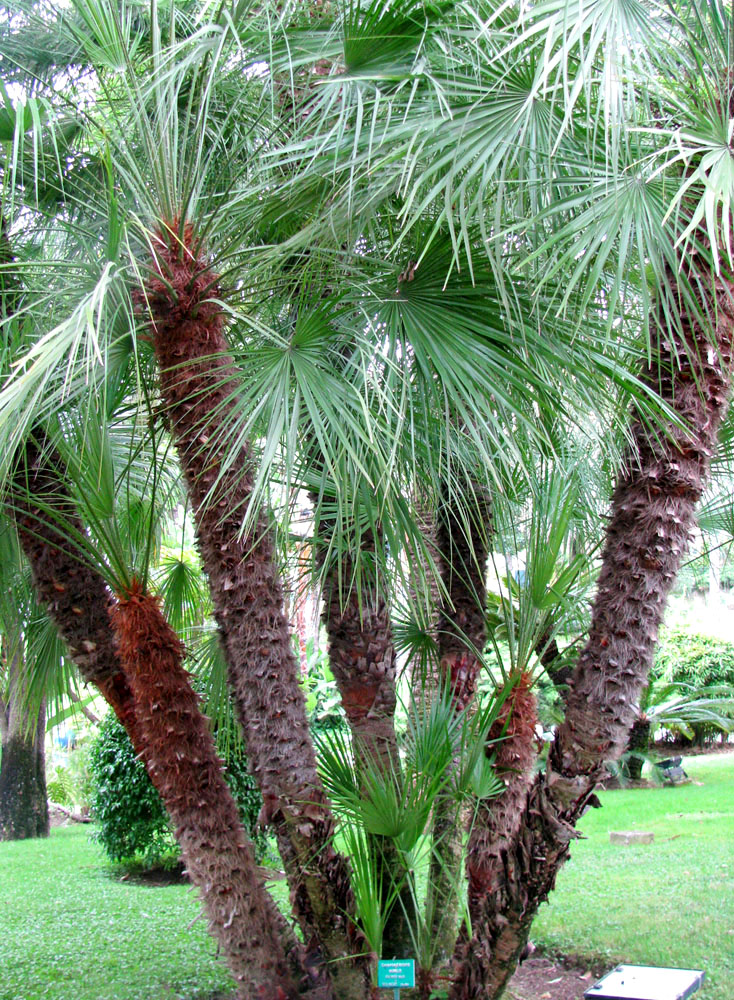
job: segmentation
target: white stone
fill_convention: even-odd
[[[622,844],[626,845],[639,844],[651,844],[654,840],[654,833],[641,831],[614,831],[610,833],[610,842],[614,844]]]

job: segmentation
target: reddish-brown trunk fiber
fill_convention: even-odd
[[[139,754],[143,749],[136,732],[133,701],[126,678],[121,670],[108,617],[110,594],[102,576],[83,561],[73,540],[74,536],[83,537],[85,533],[64,483],[61,460],[41,435],[39,441],[28,440],[7,503],[15,518],[20,541],[29,563],[36,592],[45,604],[85,682],[97,686],[119,718]]]
[[[324,607],[323,620],[328,636],[330,663],[352,734],[357,757],[386,774],[399,774],[399,761],[394,723],[396,700],[396,664],[388,606],[374,579],[360,578],[361,585],[352,576],[353,564],[350,558],[344,558],[340,566],[335,562],[326,575],[323,592]],[[364,551],[374,551],[374,543],[367,539],[364,543]]]
[[[394,721],[396,702],[396,662],[388,604],[380,590],[376,570],[366,564],[375,551],[375,542],[371,532],[365,532],[361,539],[361,556],[368,555],[359,577],[353,579],[353,561],[347,557],[333,563],[326,574],[323,591],[324,608],[323,621],[328,635],[330,664],[350,728],[357,761],[381,773],[387,782],[401,782],[401,770]],[[397,894],[387,915],[382,937],[383,955],[409,958],[414,952],[408,915],[412,912],[414,897],[408,882],[409,876],[392,842],[387,837],[370,837],[377,866],[382,899],[386,900]]]
[[[522,894],[513,892],[519,875],[514,870],[514,837],[524,815],[534,775],[533,766],[537,756],[536,726],[537,718],[535,698],[530,688],[532,679],[524,673],[518,680],[489,732],[490,750],[495,753],[496,770],[507,786],[501,797],[478,803],[467,851],[468,905],[473,934],[469,934],[466,924],[462,926],[454,956],[461,969],[471,970],[477,978],[465,984],[470,996],[495,996],[499,985],[491,979],[494,966],[515,961],[516,936],[514,930],[514,921],[523,908]],[[502,919],[494,921],[495,914],[502,914]]]
[[[130,594],[120,599],[110,612],[120,657],[134,696],[138,726],[147,751],[148,770],[176,828],[176,834],[190,878],[199,889],[209,920],[210,932],[217,938],[234,976],[242,1000],[283,1000],[297,996],[280,940],[284,922],[266,891],[257,870],[252,845],[248,843],[234,802],[222,774],[214,743],[182,664],[183,646],[160,612],[158,600],[134,587]]]
[[[526,942],[532,918],[553,887],[557,871],[568,856],[576,821],[593,801],[593,787],[602,774],[605,761],[620,755],[635,717],[635,705],[647,677],[666,600],[688,542],[729,393],[734,329],[733,284],[719,277],[706,301],[709,312],[718,318],[713,342],[690,315],[681,315],[682,334],[669,330],[659,332],[655,364],[642,376],[682,418],[686,427],[669,427],[666,432],[648,428],[638,419],[633,427],[634,442],[615,489],[588,642],[580,655],[568,694],[565,720],[554,739],[546,770],[533,782],[524,811],[507,835],[508,847],[504,870],[496,872],[498,897],[512,901],[498,909],[489,906],[481,922],[472,929],[488,946],[464,956],[450,994],[451,1000],[498,997],[509,979]],[[492,947],[502,936],[503,948]]]
[[[249,443],[237,441],[233,411],[240,384],[232,359],[228,355],[216,277],[194,243],[190,226],[179,241],[176,226],[161,233],[156,246],[155,272],[145,287],[162,390],[191,499],[203,563],[209,578],[216,618],[221,629],[230,682],[245,737],[248,758],[264,798],[264,815],[274,828],[291,889],[292,902],[312,954],[326,958],[339,997],[363,997],[368,989],[369,965],[365,958],[354,958],[364,947],[353,920],[354,906],[346,861],[332,848],[334,822],[319,779],[287,623],[283,611],[283,596],[266,517],[261,513],[249,534],[241,536],[242,521],[253,491],[254,464]]]
[[[449,683],[457,710],[466,708],[474,696],[483,648],[486,641],[486,569],[489,552],[489,537],[491,517],[491,500],[486,490],[478,482],[470,481],[466,483],[466,510],[459,510],[447,492],[437,516],[437,544],[440,551],[448,600],[442,604],[439,617],[438,634],[439,656],[444,679]]]
[[[10,499],[23,546],[30,563],[37,592],[45,602],[85,681],[96,685],[112,707],[128,733],[135,748],[151,772],[151,759],[145,736],[138,725],[132,691],[122,668],[109,618],[110,594],[101,576],[80,560],[69,537],[83,534],[83,526],[74,513],[72,502],[63,483],[61,460],[45,443],[43,447],[30,443],[26,448],[25,463]],[[176,762],[174,771],[161,781],[161,772],[152,773],[153,782],[170,812],[169,796],[177,795],[176,782],[179,772],[177,732],[167,733]],[[207,776],[197,769],[188,777],[190,793],[198,795],[200,788],[207,792]],[[309,995],[327,1000],[330,991],[317,987]],[[221,893],[240,891],[238,887],[226,884],[218,886]],[[287,940],[293,941],[289,928],[282,927]],[[226,873],[230,883],[235,873]],[[312,977],[307,976],[309,988]]]

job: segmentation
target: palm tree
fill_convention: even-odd
[[[522,670],[512,677],[514,695],[495,731],[510,735],[499,764],[513,771],[504,809],[479,808],[469,848],[471,930],[460,934],[453,997],[499,995],[522,948],[534,909],[550,889],[605,757],[619,751],[706,470],[724,404],[729,360],[726,248],[716,226],[716,206],[730,204],[711,153],[729,102],[727,77],[702,73],[695,57],[707,46],[728,66],[722,10],[709,4],[694,28],[683,18],[651,16],[645,7],[582,5],[571,24],[562,0],[535,9],[429,3],[360,3],[342,9],[262,4],[231,19],[191,3],[173,7],[168,21],[99,0],[77,0],[67,20],[34,19],[32,8],[6,23],[17,64],[40,37],[63,36],[55,57],[69,60],[60,96],[43,84],[60,66],[35,64],[28,83],[45,114],[34,117],[37,144],[14,144],[14,173],[42,177],[43,151],[61,148],[64,100],[84,108],[47,203],[36,180],[19,189],[29,200],[23,222],[47,230],[38,261],[24,267],[29,298],[0,407],[4,474],[60,403],[112,396],[130,409],[147,396],[144,422],[167,424],[178,449],[248,749],[289,878],[312,969],[329,977],[336,997],[365,997],[369,970],[346,862],[331,842],[335,824],[317,772],[285,619],[270,505],[313,483],[301,469],[316,440],[340,505],[371,488],[371,522],[385,533],[383,574],[406,575],[402,555],[423,548],[409,498],[478,478],[498,489],[555,450],[559,432],[588,411],[601,423],[631,407],[624,471],[619,476],[590,637],[574,675],[565,718],[542,777],[530,777],[532,697]],[[278,288],[292,269],[319,274],[321,308],[285,325],[292,303]],[[484,523],[476,492],[462,486],[445,523]],[[275,918],[264,902],[249,932],[272,942]],[[698,233],[702,219],[719,254],[709,261]],[[353,519],[347,516],[340,554],[354,553]],[[140,658],[131,645],[125,675],[134,688]],[[683,121],[687,113],[716,126],[709,135]],[[459,543],[454,532],[444,547],[457,569]],[[167,670],[176,678],[176,652],[168,639]],[[591,679],[600,672],[609,680],[603,698]],[[161,747],[160,768],[172,768],[171,747]],[[346,336],[353,347],[346,371],[341,347]],[[457,601],[445,594],[447,616],[458,615]],[[681,129],[669,145],[665,129]]]

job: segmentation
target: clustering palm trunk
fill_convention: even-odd
[[[282,588],[274,558],[273,543],[265,515],[260,513],[248,534],[242,535],[242,521],[252,496],[255,463],[248,443],[232,448],[232,411],[240,383],[227,347],[222,309],[216,300],[219,285],[190,228],[173,225],[158,234],[154,271],[145,288],[162,391],[192,503],[200,550],[210,585],[216,619],[221,630],[231,688],[242,726],[249,761],[264,798],[264,819],[274,828],[290,885],[293,905],[314,960],[327,959],[337,995],[346,998],[364,996],[370,971],[366,957],[358,957],[365,947],[354,922],[354,904],[346,861],[333,848],[334,822],[320,782],[287,622],[284,615]]]
[[[635,720],[629,733],[626,751],[630,755],[627,759],[627,772],[630,779],[637,782],[641,779],[644,762],[644,757],[649,753],[652,726],[651,721],[644,715]]]
[[[85,682],[96,686],[111,706],[128,733],[137,753],[143,749],[136,731],[133,699],[115,649],[108,614],[111,595],[102,576],[81,558],[74,538],[82,538],[85,533],[64,483],[61,460],[40,433],[37,440],[29,439],[23,452],[14,484],[7,498],[8,507],[15,520],[22,547],[30,566],[33,582],[39,598],[45,604]]]
[[[50,833],[45,773],[45,705],[31,715],[24,704],[21,654],[19,650],[9,651],[7,700],[0,699],[0,732],[2,743],[0,766],[0,841],[44,837]]]
[[[365,562],[358,577],[353,578],[353,561],[349,558],[335,559],[326,574],[323,591],[324,608],[323,619],[328,637],[330,663],[349,725],[358,766],[371,768],[381,774],[386,782],[401,782],[401,769],[394,722],[396,703],[396,659],[387,600],[380,589],[378,573]],[[410,877],[389,837],[370,836],[369,841],[378,870],[378,881],[383,902],[394,897],[383,928],[382,949],[385,956],[409,957],[414,951],[409,918],[414,906],[414,898],[409,881]],[[361,537],[361,556],[375,556],[375,542],[371,531]]]
[[[489,529],[491,517],[491,504],[488,492],[477,482],[467,482],[467,511],[460,511],[447,491],[437,512],[436,537],[447,598],[440,606],[438,622],[438,651],[442,684],[449,688],[456,711],[466,710],[474,697],[486,636],[486,568],[489,552]],[[437,798],[433,816],[433,853],[430,865],[428,911],[437,959],[441,962],[449,957],[455,944],[458,920],[458,889],[462,882],[463,842],[464,832],[456,804],[449,795]]]
[[[441,605],[438,627],[438,641],[440,662],[443,679],[449,685],[457,711],[465,709],[474,697],[483,648],[487,638],[486,619],[486,569],[488,557],[491,514],[491,500],[485,488],[474,480],[466,483],[466,510],[460,510],[449,495],[445,495],[437,516],[437,545],[441,554],[445,588],[449,599]]]
[[[335,562],[326,574],[323,591],[324,608],[323,620],[328,636],[330,663],[353,738],[357,759],[387,774],[399,774],[399,760],[394,722],[396,703],[396,664],[388,605],[374,575],[365,568],[358,579],[353,578],[353,560],[345,558]],[[367,538],[363,543],[363,552],[374,552],[374,542]]]
[[[139,596],[116,609],[117,639],[109,621],[112,599],[102,576],[82,561],[72,539],[85,533],[64,484],[61,460],[46,443],[27,443],[23,465],[9,499],[39,597],[44,601],[85,681],[98,687],[120,719],[175,824],[193,881],[201,886],[214,932],[248,1000],[252,983],[263,1000],[280,1000],[297,995],[326,1000],[332,995],[322,975],[307,961],[302,964],[291,933],[272,908],[255,868],[245,833],[211,747],[205,723],[178,659],[182,648],[150,598]],[[259,955],[264,950],[265,983],[250,967],[249,952]],[[146,672],[154,662],[159,669],[153,680]],[[288,968],[284,968],[282,939],[287,945]],[[127,661],[124,670],[120,655],[124,648]],[[166,742],[166,755],[157,744]]]
[[[568,856],[576,821],[593,801],[594,786],[604,773],[604,761],[620,756],[636,713],[635,706],[649,671],[666,601],[690,538],[696,504],[701,495],[730,390],[734,326],[733,283],[718,277],[703,309],[717,318],[715,339],[708,337],[691,314],[680,315],[681,330],[659,330],[653,364],[642,376],[675,411],[683,423],[661,432],[637,418],[632,430],[634,441],[615,488],[588,641],[577,662],[567,699],[565,720],[552,745],[546,770],[532,785],[524,808],[507,834],[504,862],[487,894],[488,906],[474,927],[450,996],[451,1000],[499,997],[525,945],[531,923],[539,905],[553,888],[557,871]]]
[[[469,997],[493,997],[500,996],[501,984],[492,978],[496,969],[514,969],[518,956],[513,925],[524,910],[523,886],[519,885],[512,869],[515,837],[524,818],[533,781],[537,749],[536,728],[537,718],[535,698],[531,690],[532,678],[523,673],[515,683],[488,735],[489,750],[495,753],[496,772],[506,785],[504,793],[487,803],[480,801],[477,805],[467,850],[468,904],[472,933],[463,925],[456,944],[455,959],[459,968],[462,995]],[[492,925],[492,934],[481,933],[487,925]]]
[[[257,873],[253,850],[244,833],[234,801],[225,782],[212,737],[182,665],[183,646],[160,612],[158,601],[134,584],[129,593],[118,600],[111,613],[119,655],[134,696],[138,729],[146,750],[148,771],[176,828],[176,834],[191,881],[199,888],[212,933],[219,942],[238,985],[238,995],[244,1000],[284,1000],[298,996],[282,943],[287,927]],[[296,951],[295,939],[291,939],[291,948]]]

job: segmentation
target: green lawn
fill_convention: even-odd
[[[0,916],[0,1000],[169,1000],[203,998],[215,990],[232,987],[226,970],[214,957],[215,947],[198,915],[201,910],[193,891],[184,885],[159,887],[122,882],[108,871],[98,847],[89,843],[90,828],[77,826],[54,830],[49,840],[0,844],[0,885],[3,889]]]
[[[572,857],[562,871],[549,905],[543,906],[533,927],[532,940],[545,949],[566,954],[592,955],[609,961],[705,969],[707,984],[695,997],[704,1000],[730,1000],[734,995],[734,754],[689,758],[683,763],[694,784],[645,790],[617,790],[600,793],[603,809],[590,810],[579,825],[586,838],[572,846]],[[616,846],[608,842],[611,830],[644,830],[655,832],[655,842],[648,846]]]
[[[572,859],[561,872],[551,904],[543,907],[532,932],[534,941],[546,949],[604,959],[607,967],[616,961],[705,968],[708,982],[695,1000],[730,1000],[734,994],[734,763],[733,755],[691,758],[685,766],[697,784],[671,788],[601,793],[604,809],[590,811],[580,825],[587,838],[574,844]],[[3,897],[0,921],[0,1000],[202,1000],[213,992],[231,987],[227,972],[216,958],[193,892],[185,886],[155,887],[120,881],[107,867],[98,848],[89,842],[89,827],[56,829],[49,840],[0,844],[0,883]],[[655,833],[655,844],[644,847],[610,846],[609,830],[649,829]]]

